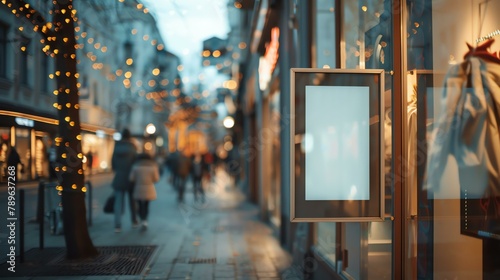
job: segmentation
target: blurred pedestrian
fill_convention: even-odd
[[[176,185],[176,189],[178,193],[178,202],[180,203],[184,203],[184,194],[186,185],[187,177],[189,176],[191,168],[191,162],[185,151],[181,151],[180,150],[179,155],[177,162],[177,170],[176,174],[177,178],[175,182],[174,182]]]
[[[212,152],[211,151],[207,151],[203,156],[203,160],[205,164],[206,167],[206,171],[205,176],[208,182],[209,180],[210,182],[211,177],[212,179],[214,175],[214,156]]]
[[[150,155],[146,153],[139,154],[132,168],[129,178],[134,184],[134,191],[133,196],[135,200],[137,200],[139,208],[138,211],[143,230],[147,229],[148,224],[147,219],[148,216],[149,202],[156,199],[157,196],[155,187],[155,183],[159,181],[160,174],[159,173],[159,169],[157,164]]]
[[[86,165],[88,170],[88,174],[91,175],[92,173],[93,157],[93,153],[89,150],[87,154],[86,155]]]
[[[178,186],[177,181],[178,176],[177,175],[178,163],[180,152],[176,150],[168,155],[165,161],[165,165],[169,171],[170,173],[170,179],[169,177],[170,182],[174,187],[175,190]]]
[[[192,166],[191,171],[193,183],[193,189],[194,197],[195,201],[198,201],[198,193],[201,197],[201,201],[205,203],[205,195],[202,182],[203,175],[205,174],[206,167],[202,157],[200,153],[198,152],[193,156],[192,161]]]
[[[24,166],[16,149],[13,145],[10,149],[10,150],[9,154],[7,158],[7,169],[9,174],[12,166],[16,169],[14,169],[16,177],[15,176],[15,181],[18,181],[19,177],[19,173],[25,172],[22,170]],[[20,169],[19,165],[21,165]]]
[[[115,145],[112,157],[112,167],[115,174],[112,183],[112,187],[114,191],[115,199],[114,210],[115,220],[114,218],[115,228],[115,232],[121,232],[121,217],[124,205],[125,195],[128,194],[132,224],[133,228],[139,225],[136,215],[136,202],[133,198],[133,184],[129,178],[131,169],[135,159],[137,152],[136,146],[132,143],[131,134],[127,128],[122,131],[122,139],[116,142]]]

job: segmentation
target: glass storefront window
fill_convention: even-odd
[[[95,134],[83,132],[82,135],[83,136],[82,143],[82,151],[86,156],[90,151],[92,154],[92,166],[90,169],[85,159],[84,169],[87,175],[92,169],[92,173],[96,173],[105,172],[111,170],[111,158],[114,146],[114,142],[111,136],[105,136],[101,137]]]
[[[48,151],[46,141],[49,136],[47,133],[36,131],[36,137],[34,151],[35,149],[34,158],[35,178],[48,178],[49,176]]]
[[[335,44],[336,40],[336,35],[335,22],[336,18],[335,13],[335,0],[317,0],[315,4],[315,37],[316,53],[315,67],[320,68],[328,67],[329,68],[336,68],[336,50],[337,48]]]
[[[393,52],[394,44],[392,30],[393,19],[392,6],[392,1],[382,0],[368,1],[364,0],[352,1],[341,0],[342,7],[341,36],[341,59],[340,64],[342,68],[353,69],[385,69],[384,102],[385,110],[380,120],[384,122],[385,164],[385,211],[387,216],[393,216],[393,190],[392,179],[394,172],[392,168],[392,141],[393,137],[392,120],[392,96],[397,93],[393,92],[391,71],[394,70],[393,59]],[[341,273],[346,277],[351,277],[355,279],[392,279],[392,271],[393,221],[388,218],[385,222],[361,223],[350,223],[340,224],[340,242],[342,251],[347,251],[347,258],[342,261],[350,264]]]
[[[10,146],[10,128],[0,128],[0,182],[6,182],[7,180],[7,161],[8,153]]]
[[[15,130],[16,138],[15,142],[15,146],[20,157],[21,161],[23,165],[23,169],[22,172],[19,172],[18,175],[19,180],[26,180],[31,179],[31,134],[29,129],[17,128]]]
[[[500,27],[500,1],[449,0],[433,1],[407,0],[408,51],[407,55],[408,73],[408,132],[410,159],[408,174],[408,187],[413,198],[409,200],[409,215],[417,215],[417,219],[409,224],[408,262],[412,264],[411,279],[499,279],[498,254],[500,246],[499,189],[500,139],[497,134],[500,121],[500,59],[496,53],[500,49],[498,31]]]
[[[280,91],[276,91],[270,98],[269,107],[269,124],[270,122],[269,130],[272,135],[270,141],[271,148],[270,155],[270,167],[270,189],[268,203],[268,209],[270,213],[270,221],[277,227],[279,227],[281,223],[281,180],[280,173],[281,175],[280,146],[280,115],[279,111],[280,97]]]
[[[318,223],[317,227],[316,246],[318,251],[330,264],[335,265],[337,260],[336,252],[337,246],[336,247],[337,242],[336,237],[336,223]]]
[[[314,42],[316,53],[315,65],[313,67],[321,68],[324,67],[335,68],[337,63],[335,59],[336,57],[336,31],[335,4],[335,0],[315,0],[314,21],[314,29],[315,35]],[[317,223],[316,228],[316,236],[315,241],[316,250],[329,262],[331,266],[335,267],[337,260],[336,251],[338,250],[337,243],[337,223]]]

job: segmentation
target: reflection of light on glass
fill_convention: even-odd
[[[152,150],[152,144],[150,142],[146,142],[144,145],[144,149],[148,151]]]
[[[303,141],[301,144],[301,149],[303,153],[308,153],[314,150],[314,137],[310,134],[305,133]]]
[[[355,198],[356,198],[357,191],[357,187],[354,185],[352,185],[350,190],[349,199],[350,200],[354,199]]]
[[[108,165],[106,161],[101,161],[100,163],[100,167],[103,169],[107,169]]]
[[[96,132],[96,136],[100,138],[104,138],[105,134],[103,130],[97,130]]]
[[[113,139],[116,141],[122,140],[120,139],[122,138],[121,133],[117,132],[116,132],[113,134]]]
[[[82,163],[86,163],[87,161],[87,157],[85,156],[83,156]]]
[[[294,139],[294,143],[297,144],[301,143],[303,139],[302,135],[295,135]]]

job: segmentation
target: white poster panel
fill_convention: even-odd
[[[369,87],[361,86],[313,86],[307,85],[305,92],[305,125],[306,131],[302,148],[306,155],[305,160],[305,200],[370,200],[370,180],[369,121],[369,102],[370,98]]]

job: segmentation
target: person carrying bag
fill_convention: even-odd
[[[148,216],[149,202],[157,198],[155,183],[159,181],[160,176],[159,173],[159,169],[157,164],[150,155],[146,153],[138,154],[138,157],[133,165],[129,178],[131,182],[134,182],[134,187],[133,198],[138,202],[139,208],[139,217],[141,220],[142,230],[146,230],[148,226],[148,222],[147,220]]]

